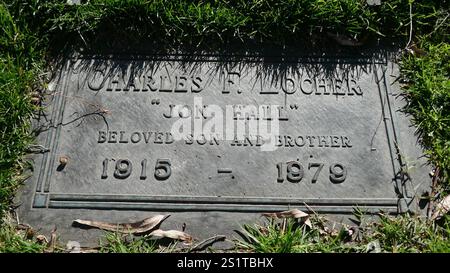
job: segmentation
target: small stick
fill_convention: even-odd
[[[430,195],[430,199],[427,210],[427,217],[430,218],[431,216],[431,212],[433,206],[434,208],[434,203],[432,199],[434,197],[436,185],[437,183],[437,178],[438,180],[440,170],[439,167],[436,167],[436,169],[434,173],[434,176],[432,180],[432,187]]]
[[[410,23],[409,40],[405,48],[408,48],[409,47],[412,40],[413,27],[412,10],[412,0],[409,4],[409,8],[410,22]]]
[[[226,238],[226,236],[222,235],[218,235],[211,237],[202,241],[195,246],[190,249],[189,252],[198,251],[204,250],[206,247],[213,245],[216,242],[220,241],[224,241]]]
[[[303,203],[306,207],[306,208],[312,212],[317,216],[319,216],[319,214],[314,211],[311,207],[304,202]]]

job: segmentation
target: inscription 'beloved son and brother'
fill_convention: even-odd
[[[147,131],[139,132],[113,131],[98,131],[98,143],[105,143],[134,144],[143,143],[147,144],[151,143],[158,144],[171,144],[176,142],[171,132]],[[351,148],[352,144],[348,136],[341,136],[333,135],[329,136],[317,135],[300,135],[296,136],[286,135],[274,135],[275,146],[280,147],[320,147],[343,148]],[[199,145],[219,145],[222,143],[223,139],[216,135],[212,134],[209,135],[201,134],[194,136],[193,134],[189,134],[182,140],[186,144],[190,145],[195,143]],[[258,147],[263,145],[266,141],[264,137],[259,135],[238,137],[237,136],[229,142],[231,146],[254,146]]]

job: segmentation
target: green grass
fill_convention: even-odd
[[[450,173],[450,44],[442,42],[438,44],[432,44],[425,42],[423,44],[427,54],[420,56],[406,56],[401,63],[401,72],[406,84],[404,89],[407,91],[408,106],[405,110],[413,115],[415,123],[419,130],[422,142],[432,163],[436,166],[440,168],[442,177],[447,178],[442,185],[448,192],[450,186],[448,178]]]
[[[298,228],[295,222],[291,221],[276,224],[274,221],[270,221],[268,225],[264,226],[258,225],[244,225],[245,234],[248,240],[244,241],[240,241],[237,245],[256,253],[289,253],[298,251],[298,246],[303,245],[306,249],[308,246],[307,241],[311,235],[307,232],[306,227]],[[284,224],[284,226],[280,226]]]
[[[399,252],[422,252],[420,253],[431,252],[446,253],[450,252],[450,218],[446,218],[441,226],[434,223],[430,223],[426,219],[417,217],[405,216],[392,217],[382,216],[380,223],[372,223],[372,230],[368,237],[372,240],[377,239],[380,243],[381,247],[384,251],[396,253]]]
[[[19,252],[34,253],[41,253],[46,249],[46,245],[37,242],[34,237],[34,234],[30,234],[30,232],[24,231],[18,231],[13,225],[3,223],[0,229],[0,253],[15,253]]]
[[[379,6],[368,6],[365,0],[253,0],[197,1],[176,0],[172,1],[154,0],[92,0],[86,5],[67,5],[65,0],[42,1],[38,0],[0,0],[0,220],[10,210],[14,194],[20,183],[22,171],[27,165],[23,158],[27,148],[34,141],[30,129],[30,118],[37,107],[32,103],[34,92],[45,88],[43,72],[47,70],[53,55],[72,49],[80,49],[101,52],[113,47],[123,50],[146,47],[163,50],[191,47],[201,50],[216,50],[234,44],[245,46],[265,44],[294,46],[305,41],[314,41],[314,47],[330,44],[328,33],[339,34],[370,43],[377,39],[396,39],[402,46],[413,45],[420,50],[414,55],[405,53],[400,64],[408,106],[405,110],[412,115],[431,163],[440,169],[440,196],[450,191],[450,77],[450,24],[448,0],[386,0]],[[245,226],[247,232],[258,239],[245,247],[246,251],[269,252],[363,252],[370,240],[377,240],[384,251],[449,252],[448,239],[448,225],[441,226],[409,216],[395,218],[382,218],[378,225],[373,223],[367,236],[358,243],[349,239],[345,230],[334,234],[324,234],[318,229],[309,229],[290,222],[280,228],[279,223],[269,223],[267,227]],[[0,221],[0,252],[22,252],[43,251],[33,238],[20,235],[7,221]],[[131,240],[109,234],[101,251],[114,252],[143,252],[155,250],[153,243],[145,238]]]
[[[34,55],[34,50],[32,44],[33,36],[26,32],[22,32],[4,5],[0,5],[0,26],[2,35],[0,39],[0,153],[0,219],[1,219],[9,204],[18,185],[20,171],[25,164],[21,160],[27,146],[32,140],[30,133],[30,120],[32,113],[35,108],[31,102],[31,91],[37,87],[38,78],[38,74],[40,63]]]
[[[134,238],[130,235],[125,235],[118,233],[110,232],[106,232],[104,238],[100,243],[101,247],[100,252],[105,253],[152,253],[157,252],[158,247],[155,240],[150,240],[148,237]]]
[[[39,77],[42,55],[35,48],[39,40],[32,34],[19,22],[12,17],[6,6],[0,3],[0,252],[42,252],[46,247],[36,242],[35,238],[15,229],[10,220],[5,220],[15,193],[22,180],[22,170],[29,165],[22,159],[26,149],[33,140],[30,130],[30,121],[33,112],[36,108],[32,101],[32,92],[39,87]]]
[[[324,253],[329,252],[355,252],[361,248],[359,246],[346,244],[349,239],[349,235],[347,231],[342,229],[335,234],[328,234],[319,228],[313,228],[303,225],[292,219],[275,220],[271,219],[262,225],[255,224],[253,225],[244,225],[243,228],[244,239],[238,239],[236,242],[237,250],[249,252],[264,253],[309,253],[320,252]],[[319,226],[322,222],[317,219],[312,222]]]
[[[313,220],[312,228],[300,224],[295,220],[291,219],[277,220],[270,220],[262,225],[244,225],[243,230],[244,237],[236,241],[237,251],[263,253],[338,253],[365,253],[374,251],[373,245],[377,245],[376,252],[403,253],[413,252],[422,253],[450,253],[450,217],[446,218],[441,225],[429,222],[424,218],[408,215],[394,217],[381,214],[379,221],[368,220],[366,225],[353,228],[346,226],[334,229],[330,228],[331,224],[322,218]]]
[[[28,26],[50,45],[55,52],[60,52],[61,48],[79,48],[80,46],[105,50],[114,45],[117,48],[139,47],[145,39],[162,48],[171,48],[185,46],[205,47],[211,49],[220,48],[227,44],[236,42],[255,43],[296,44],[304,40],[319,39],[326,38],[327,32],[343,34],[356,39],[386,37],[402,37],[407,42],[410,28],[409,1],[401,0],[382,1],[382,6],[368,6],[365,0],[292,0],[278,1],[274,0],[194,1],[134,0],[130,1],[114,0],[91,0],[88,5],[67,5],[65,1],[14,0],[10,4],[10,9],[16,17],[30,18],[27,22]],[[414,35],[418,37],[432,32],[446,13],[447,1],[414,1],[412,14]],[[431,35],[437,38],[449,33],[445,31],[446,23]],[[325,39],[324,44],[329,40]]]

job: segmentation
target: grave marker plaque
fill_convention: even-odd
[[[305,206],[319,213],[351,213],[356,205],[370,212],[384,211],[393,213],[408,211],[415,194],[413,175],[424,177],[408,121],[399,110],[398,86],[394,84],[394,67],[386,58],[338,57],[290,57],[169,55],[165,56],[83,57],[68,60],[61,70],[54,92],[49,93],[47,115],[38,122],[44,132],[39,136],[40,143],[49,151],[36,157],[34,174],[23,195],[22,215],[32,224],[53,226],[55,222],[69,229],[74,218],[123,220],[132,215],[147,215],[151,212],[168,211],[184,213],[186,221],[203,221],[202,215],[238,215],[285,210],[294,207],[306,210]],[[411,164],[417,168],[409,176],[401,171]]]

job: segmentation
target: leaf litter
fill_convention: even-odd
[[[78,219],[73,221],[76,223],[83,226],[87,226],[92,228],[96,228],[109,231],[116,232],[131,234],[143,234],[149,232],[154,229],[158,226],[166,219],[171,215],[157,215],[152,217],[146,218],[140,221],[129,223],[113,223],[97,221],[82,220]]]
[[[450,195],[448,195],[440,201],[436,206],[435,210],[431,218],[432,220],[436,220],[441,218],[446,214],[447,214],[450,209]]]
[[[183,231],[173,230],[163,230],[158,228],[163,221],[167,219],[171,215],[155,215],[155,216],[144,219],[140,221],[128,223],[113,223],[98,221],[83,220],[79,219],[73,221],[75,223],[82,226],[86,226],[92,228],[96,228],[108,231],[117,232],[136,235],[146,235],[155,237],[160,238],[168,238],[182,241],[186,244],[191,244],[193,240],[193,237]]]
[[[290,218],[299,219],[301,223],[302,223],[310,228],[312,228],[312,224],[310,220],[310,215],[298,209],[291,209],[291,210],[274,213],[263,213],[262,215],[266,217],[273,218]]]

